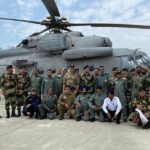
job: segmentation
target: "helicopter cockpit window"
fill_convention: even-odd
[[[150,60],[148,56],[144,55],[138,55],[137,57],[136,55],[136,60],[138,65],[143,64],[149,66],[150,66]]]

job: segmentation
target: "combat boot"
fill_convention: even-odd
[[[21,111],[22,110],[18,109],[18,115],[16,116],[20,117],[21,115]]]
[[[6,118],[10,118],[10,113],[8,109],[6,112],[7,115]]]
[[[15,114],[15,110],[12,110],[11,118],[12,117],[19,117]]]

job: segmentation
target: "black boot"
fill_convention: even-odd
[[[6,118],[10,118],[10,113],[8,109],[6,112],[7,115]]]
[[[12,117],[17,117],[16,113],[15,115],[15,110],[12,110],[11,118]]]
[[[22,110],[18,109],[18,115],[16,116],[20,117],[21,115],[21,111]]]

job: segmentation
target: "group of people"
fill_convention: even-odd
[[[143,66],[138,66],[130,71],[126,68],[119,70],[119,68],[115,67],[112,70],[112,74],[110,75],[105,72],[104,66],[96,67],[92,72],[89,66],[87,65],[83,67],[83,70],[76,69],[74,65],[70,64],[66,69],[62,70],[62,68],[56,68],[55,74],[51,69],[47,70],[47,77],[40,76],[38,68],[33,68],[32,73],[30,77],[24,66],[19,66],[19,73],[15,74],[13,71],[13,66],[11,65],[7,66],[6,71],[1,77],[1,89],[5,99],[6,118],[15,117],[20,117],[22,113],[26,116],[33,117],[33,116],[38,119],[47,119],[45,118],[54,119],[57,115],[60,121],[61,120],[67,117],[73,119],[73,117],[77,121],[84,120],[94,122],[97,118],[102,122],[106,121],[111,122],[115,120],[117,124],[120,124],[120,120],[123,120],[123,122],[127,122],[129,120],[145,128],[149,128],[150,124],[150,99],[149,95],[150,91],[150,83],[149,70],[144,68]],[[10,105],[12,109],[12,111],[10,115]],[[16,108],[18,112],[16,115]]]

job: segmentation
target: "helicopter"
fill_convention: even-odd
[[[124,68],[132,69],[138,65],[143,64],[150,67],[150,60],[147,54],[139,49],[117,48],[113,48],[111,39],[109,37],[93,36],[83,36],[82,32],[69,30],[69,27],[83,26],[99,27],[106,27],[129,28],[146,29],[150,29],[150,26],[146,25],[127,24],[107,23],[74,23],[68,22],[67,18],[61,17],[60,13],[54,0],[42,0],[42,1],[48,12],[51,16],[41,21],[25,20],[21,19],[3,18],[1,16],[0,20],[13,21],[23,22],[45,26],[44,30],[32,34],[27,38],[21,41],[16,47],[5,50],[0,50],[0,69],[4,70],[7,65],[13,64],[16,69],[23,65],[27,68],[28,71],[31,71],[33,67],[37,67],[42,70],[46,70],[50,68],[54,69],[58,67],[64,68],[70,64],[74,64],[76,68],[81,69],[86,65],[93,65],[94,67],[98,67],[101,65],[105,67],[106,71],[110,73],[113,67]],[[48,31],[48,33],[44,33]]]

